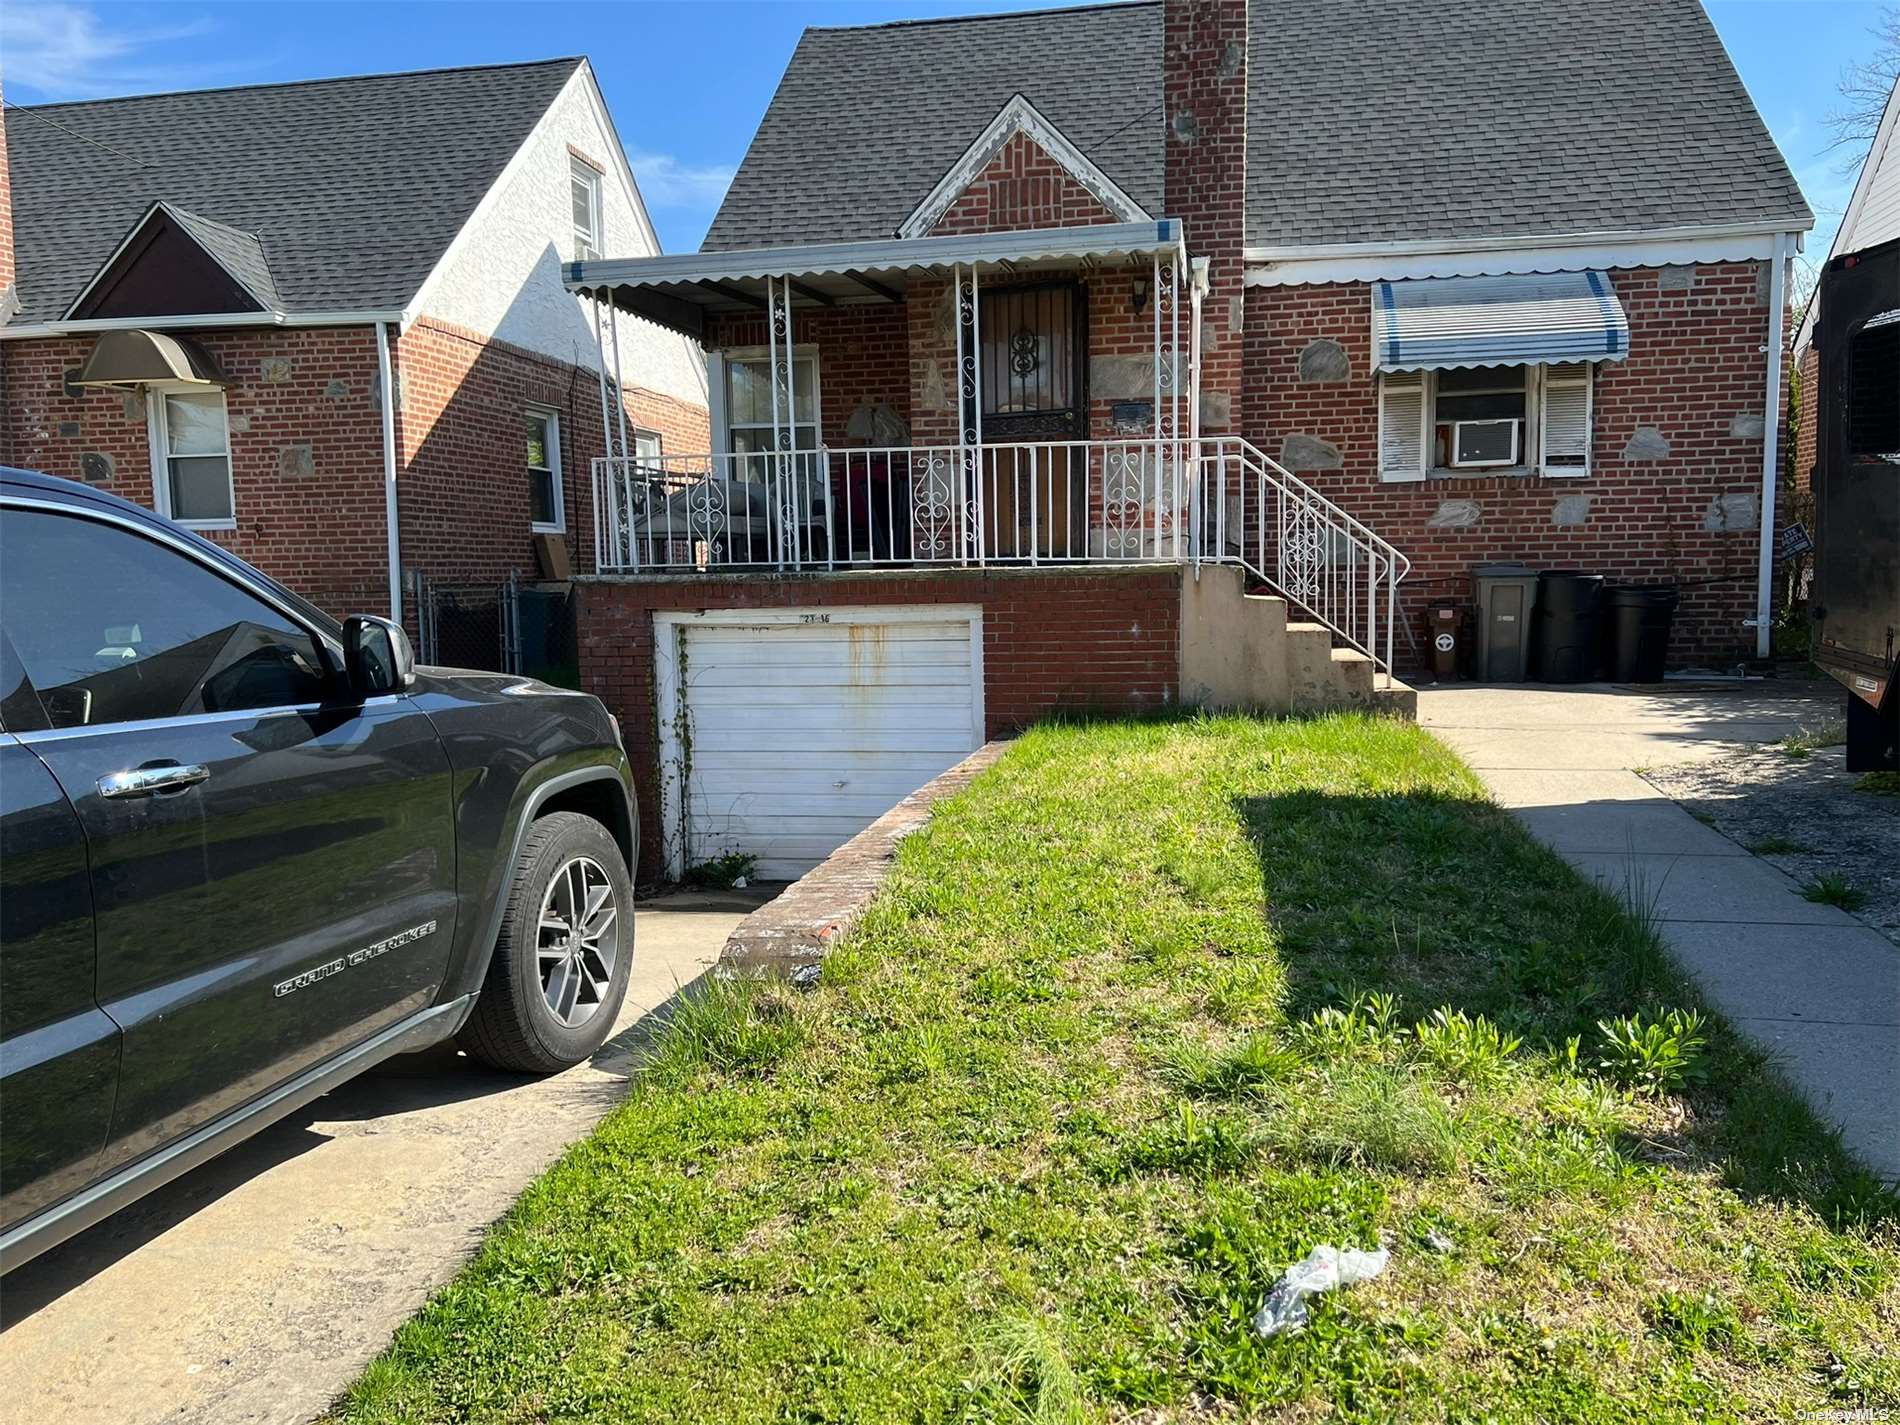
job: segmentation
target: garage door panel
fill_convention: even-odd
[[[812,795],[843,791],[855,794],[900,799],[916,788],[920,774],[927,778],[942,770],[944,754],[937,754],[908,769],[880,770],[840,766],[834,757],[831,766],[806,768],[771,768],[769,777],[762,777],[760,768],[734,768],[722,757],[714,768],[706,768],[696,764],[689,782],[689,792],[696,796],[721,797],[756,793],[765,782],[781,794]]]
[[[791,776],[815,771],[830,779],[847,774],[842,768],[835,751],[802,747],[797,750],[755,749],[723,751],[715,762],[695,759],[694,776],[713,774],[740,777],[748,787],[759,785],[757,773],[766,772]],[[924,773],[924,781],[943,768],[942,752],[923,750],[859,750],[851,758],[849,776],[872,777],[889,772],[893,782],[905,780],[907,774]],[[912,788],[921,783],[915,776],[908,777]]]
[[[788,665],[826,661],[870,663],[904,663],[933,662],[969,647],[967,636],[896,641],[871,641],[830,638],[804,640],[786,639],[781,635],[767,632],[759,634],[753,643],[703,643],[695,637],[692,645],[701,658],[710,662],[741,660],[770,662]]]
[[[842,621],[825,623],[739,623],[697,626],[690,630],[694,642],[709,647],[756,644],[762,637],[770,638],[780,650],[796,644],[875,642],[890,644],[931,641],[968,644],[968,625],[961,620],[860,623]]]
[[[841,703],[849,699],[848,685],[809,684],[801,671],[783,682],[761,683],[755,671],[752,686],[693,683],[693,704],[696,709],[709,709],[809,706],[821,701]],[[967,691],[968,679],[961,681],[882,683],[873,686],[857,685],[859,698],[874,699],[879,706],[928,707],[941,705],[946,699],[945,688],[961,688]]]
[[[744,681],[756,682],[763,677],[778,679],[798,678],[807,682],[834,685],[849,683],[874,684],[886,682],[894,675],[901,675],[911,682],[959,683],[967,686],[970,676],[967,645],[959,651],[961,658],[905,660],[849,660],[824,657],[812,659],[694,660],[688,668],[686,681],[693,686],[708,680],[729,686],[736,675]]]
[[[847,669],[774,669],[755,667],[751,669],[694,669],[685,682],[690,694],[709,688],[736,688],[745,692],[766,684],[791,684],[831,697],[843,697],[850,688],[940,688],[945,701],[960,700],[967,708],[971,683],[967,671],[960,676],[952,671],[922,667],[915,669],[885,669],[874,678],[851,675]]]
[[[742,792],[702,792],[695,789],[692,793],[695,816],[797,817],[842,814],[871,818],[882,814],[908,793],[857,793],[847,789],[824,792],[796,793],[761,790]]]
[[[790,878],[801,874],[917,788],[967,755],[980,741],[981,691],[973,679],[972,625],[966,618],[905,619],[900,609],[894,622],[859,613],[837,623],[688,623],[678,630],[683,677],[677,687],[691,731],[691,771],[685,791],[690,831],[689,860],[701,861],[734,852],[757,856],[761,878]]]
[[[788,816],[735,814],[709,823],[709,830],[715,828],[735,845],[750,846],[766,840],[779,845],[785,837],[804,836],[830,838],[833,847],[840,845],[874,822],[881,811],[875,815],[862,814],[808,815]]]
[[[952,752],[961,755],[974,749],[968,727],[960,732],[895,728],[811,729],[783,739],[801,750],[820,750],[832,752]],[[729,751],[755,751],[772,744],[758,733],[739,729],[710,732],[696,728],[694,735],[694,765],[708,764],[715,760],[707,754]]]
[[[797,747],[799,735],[809,731],[846,731],[862,727],[881,730],[970,731],[970,709],[935,705],[896,706],[876,701],[860,701],[798,705],[742,705],[695,709],[695,738],[727,731],[737,731],[762,739],[759,745]]]

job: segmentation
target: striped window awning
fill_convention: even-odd
[[[1376,368],[1385,372],[1495,365],[1620,360],[1628,353],[1629,322],[1605,272],[1581,272],[1416,279],[1375,282],[1372,287],[1372,326]]]

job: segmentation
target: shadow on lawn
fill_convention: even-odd
[[[1560,1052],[1573,1035],[1594,1046],[1603,1018],[1700,1005],[1696,989],[1676,967],[1640,907],[1626,908],[1536,842],[1508,815],[1489,802],[1426,792],[1349,795],[1304,791],[1234,799],[1260,864],[1263,904],[1286,968],[1290,1019],[1376,991],[1399,996],[1401,1022],[1421,1021],[1440,1006],[1484,1016],[1525,1041],[1525,1052]],[[1831,1222],[1900,1219],[1900,1198],[1854,1162],[1802,1098],[1774,1071],[1767,1058],[1714,1015],[1711,1019],[1705,1081],[1688,1092],[1695,1116],[1676,1149],[1685,1168],[1717,1170],[1744,1195],[1803,1203]]]

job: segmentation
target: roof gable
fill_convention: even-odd
[[[707,251],[819,242],[885,239],[893,235],[1013,96],[1020,95],[1142,209],[1159,213],[1163,189],[1161,5],[1153,2],[804,31],[703,245]]]
[[[227,262],[221,252],[232,254],[251,276],[269,285],[267,267],[260,272],[262,253],[253,237],[158,202],[134,225],[106,263],[76,298],[64,317],[74,320],[163,317],[269,311],[273,305]],[[254,260],[244,254],[245,238],[256,250]]]
[[[1149,221],[1154,216],[1141,206],[1019,92],[1011,97],[898,228],[897,237],[920,237],[933,231],[952,205],[1003,152],[1011,140],[1020,135],[1065,170],[1116,222]]]
[[[584,60],[564,59],[537,63],[303,82],[8,109],[7,132],[13,196],[20,325],[59,320],[157,202],[167,204],[227,269],[260,286],[262,260],[276,300],[287,314],[403,310],[500,173]]]
[[[1837,232],[1822,265],[1837,255],[1859,251],[1900,237],[1900,80],[1895,81]],[[1818,296],[1808,302],[1794,343],[1797,350],[1805,349],[1811,341],[1819,307]]]

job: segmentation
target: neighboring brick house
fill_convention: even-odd
[[[0,287],[15,298],[0,330],[0,460],[89,482],[178,518],[337,614],[394,609],[412,625],[421,583],[541,577],[537,532],[585,550],[594,515],[588,477],[616,376],[628,428],[643,450],[702,450],[708,439],[703,361],[692,341],[634,318],[619,321],[605,345],[561,280],[561,263],[601,251],[657,253],[658,243],[586,59],[317,81],[8,109],[0,180]],[[397,391],[393,419],[384,421],[384,364]]]
[[[656,796],[648,820],[671,865],[738,848],[795,869],[847,831],[884,795],[977,739],[1061,706],[1141,708],[1175,700],[1306,708],[1406,694],[1385,676],[1424,661],[1420,616],[1431,597],[1467,592],[1471,565],[1505,560],[1686,585],[1671,661],[1728,664],[1753,653],[1776,437],[1785,272],[1810,213],[1697,0],[1600,0],[1579,23],[1557,23],[1546,0],[1163,0],[805,32],[699,254],[578,262],[567,270],[574,291],[700,339],[710,351],[712,454],[657,463],[610,452],[601,469],[612,490],[582,600],[583,678],[616,706]],[[739,667],[764,665],[797,692],[744,691]],[[1171,572],[1178,595],[1170,617],[1156,611]]]

